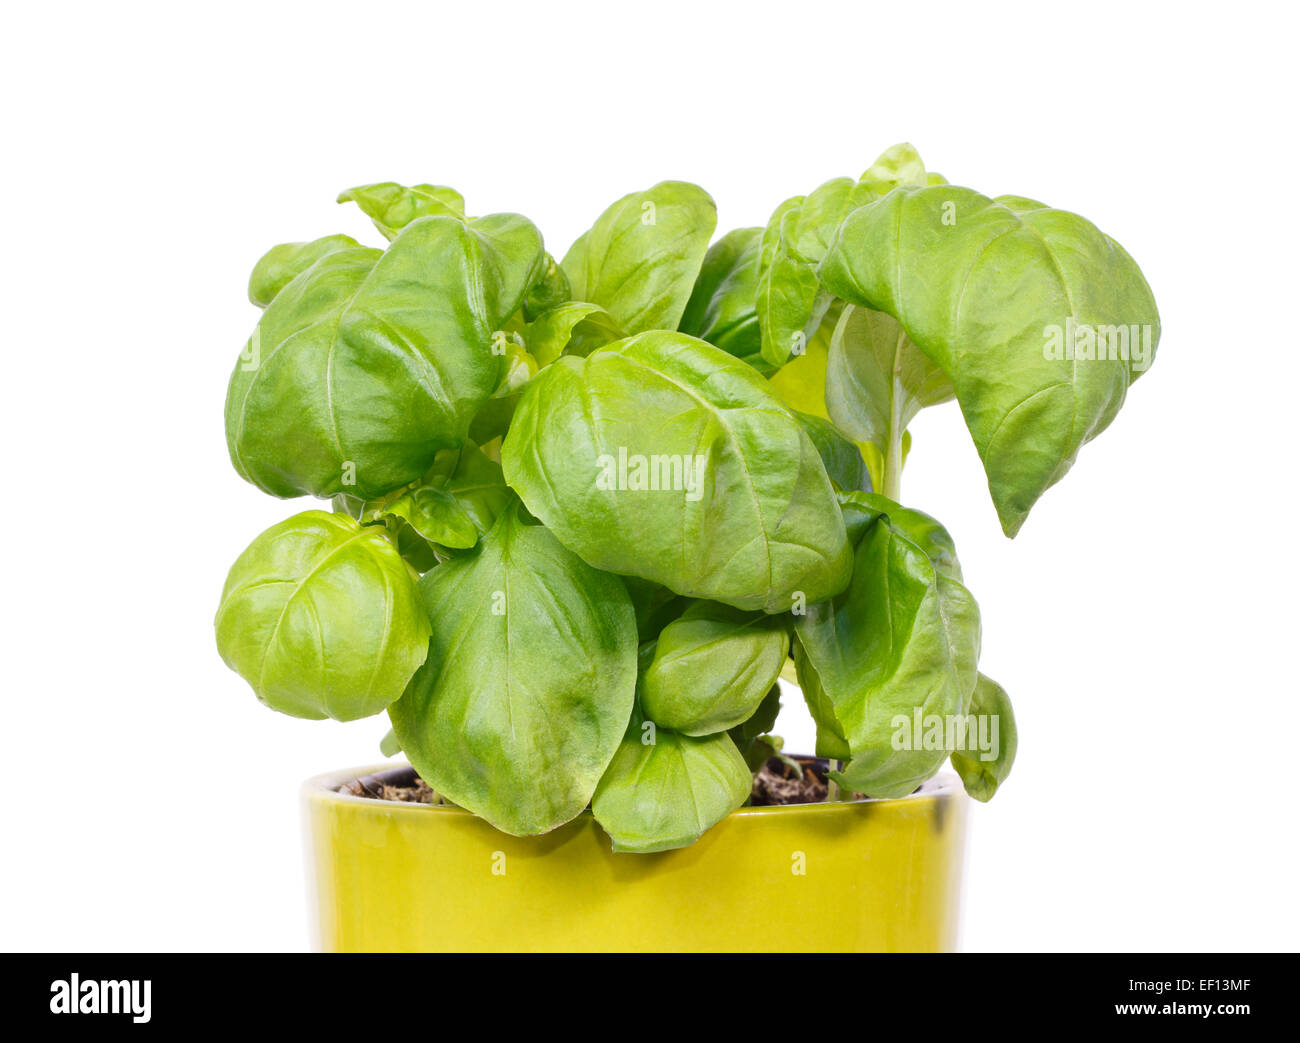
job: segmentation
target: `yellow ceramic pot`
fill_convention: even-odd
[[[928,951],[951,949],[955,945],[968,799],[955,776],[939,776],[909,798],[739,809],[688,848],[655,854],[617,854],[589,812],[546,836],[513,838],[460,808],[377,800],[339,792],[340,787],[370,773],[389,774],[374,768],[332,773],[304,785],[317,946],[327,951]]]

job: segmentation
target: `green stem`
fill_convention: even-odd
[[[907,428],[902,417],[902,404],[904,397],[902,386],[902,351],[894,351],[894,364],[893,379],[889,388],[889,444],[885,449],[885,457],[883,479],[885,488],[879,491],[895,503],[899,503],[902,490],[902,437]]]
[[[896,503],[900,502],[901,474],[903,464],[902,459],[902,433],[891,427],[891,434],[884,459],[882,473],[882,495]]]
[[[902,384],[902,351],[896,351],[891,385],[889,435],[882,468],[882,495],[896,503],[900,502],[901,476],[903,465],[902,449],[905,426],[902,414],[903,391]]]

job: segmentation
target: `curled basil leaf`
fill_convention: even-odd
[[[980,674],[968,710],[968,736],[975,735],[978,741],[952,753],[951,762],[971,797],[982,802],[988,802],[1011,772],[1017,751],[1018,739],[1014,715],[1009,697],[1003,688],[985,675]]]
[[[789,653],[789,637],[784,619],[756,612],[744,612],[711,602],[696,602],[659,633],[654,657],[643,678],[642,709],[658,725],[693,736],[707,735],[733,728],[751,718],[777,680]]]
[[[248,294],[251,302],[261,308],[266,308],[282,288],[322,257],[340,250],[363,248],[361,244],[349,236],[337,234],[306,242],[283,243],[273,247],[258,260],[250,276]]]
[[[413,576],[380,527],[362,526],[344,515],[308,510],[267,529],[241,554],[228,575],[216,619],[217,646],[225,662],[249,682],[260,700],[273,709],[299,718],[351,720],[377,714],[398,698],[427,653],[430,627],[417,597]]]
[[[547,254],[542,273],[537,281],[527,292],[523,305],[523,319],[528,322],[534,321],[540,314],[572,299],[572,291],[568,279],[563,270],[551,255]]]
[[[990,492],[1006,535],[1015,536],[1038,497],[1069,470],[1081,446],[1106,428],[1121,407],[1129,386],[1152,361],[1159,336],[1159,317],[1149,288],[1136,264],[1118,244],[1081,217],[1015,197],[993,200],[965,188],[944,185],[921,188],[904,187],[854,211],[843,221],[820,267],[821,282],[840,299],[893,316],[916,346],[949,377],[988,477]]]
[[[474,546],[481,535],[487,533],[514,496],[505,483],[499,463],[488,458],[477,447],[468,443],[460,449],[440,452],[433,466],[420,482],[381,508],[381,514],[401,518],[429,543],[441,548],[466,549]]]
[[[457,447],[466,439],[471,420],[497,388],[506,370],[506,354],[495,350],[501,325],[515,312],[543,257],[540,233],[518,215],[494,215],[467,223],[451,217],[424,217],[405,227],[384,254],[362,248],[328,253],[286,285],[271,301],[232,375],[226,405],[226,436],[234,466],[246,479],[275,496],[351,494],[368,500],[415,480],[430,467],[438,450]]]
[[[620,579],[587,566],[542,526],[525,524],[515,507],[504,512],[473,554],[445,562],[421,578],[418,588],[432,627],[428,658],[389,713],[402,748],[422,778],[440,793],[514,836],[543,833],[573,818],[585,808],[621,740],[631,714],[636,680],[636,629],[632,605]]]
[[[725,602],[739,608],[783,613],[798,601],[814,602],[835,595],[847,585],[851,557],[829,479],[812,442],[755,370],[713,346],[678,332],[655,331],[616,342],[583,359],[563,356],[528,384],[501,450],[505,477],[531,511],[587,562],[601,569],[651,580],[683,595]]]
[[[834,426],[854,440],[871,444],[887,463],[890,479],[895,485],[902,465],[902,439],[908,425],[921,408],[952,400],[953,390],[947,375],[909,340],[899,323],[890,315],[850,305],[844,308],[831,339],[826,374],[826,406]],[[886,496],[897,489],[881,489]]]
[[[465,215],[464,199],[459,193],[450,187],[424,184],[408,187],[391,182],[360,186],[346,190],[338,195],[338,203],[355,202],[389,241],[393,240],[403,228],[419,218],[429,216],[448,216],[463,219]]]
[[[540,367],[545,367],[565,352],[585,356],[596,348],[626,336],[605,310],[598,305],[576,301],[568,301],[543,312],[526,327],[523,335],[529,351],[535,358]]]
[[[400,743],[392,729],[390,728],[381,739],[380,746],[380,751],[383,756],[387,757],[391,757],[395,756],[401,752]]]
[[[931,176],[942,179],[940,175],[928,175],[924,164],[917,150],[909,143],[900,143],[885,150],[861,176],[860,181],[874,184],[886,192],[901,185],[922,185],[927,183],[927,178]]]
[[[710,196],[697,185],[666,180],[643,192],[631,193],[610,206],[570,249],[560,264],[569,281],[573,299],[600,305],[620,328],[632,334],[652,329],[676,329],[689,299],[716,224],[716,208]]]

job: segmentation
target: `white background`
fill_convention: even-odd
[[[514,209],[533,217],[558,255],[613,198],[667,177],[696,180],[716,196],[721,229],[763,222],[777,202],[835,175],[857,175],[890,143],[911,139],[934,170],[987,193],[1023,193],[1087,215],[1132,251],[1155,289],[1165,328],[1157,360],[1114,423],[1044,499],[1014,543],[1001,537],[976,456],[953,405],[920,417],[903,494],[951,528],[985,621],[984,668],[1011,691],[1020,721],[1021,755],[1007,788],[973,815],[963,932],[966,949],[1279,949],[1297,944],[1296,643],[1297,225],[1294,26],[1279,22],[1285,7],[1239,3],[1213,17],[1183,5],[715,4],[281,4],[33,6],[9,14],[4,34],[3,359],[0,383],[4,490],[0,772],[0,949],[296,949],[307,943],[297,783],[320,770],[377,761],[382,718],[346,725],[297,721],[266,711],[216,654],[210,623],[227,566],[260,529],[308,505],[271,500],[236,477],[227,460],[221,414],[227,376],[258,314],[245,300],[247,270],[269,244],[338,232],[376,239],[359,213],[332,203],[340,189],[380,179],[457,185],[475,213]],[[791,714],[791,746],[810,744],[809,722]]]

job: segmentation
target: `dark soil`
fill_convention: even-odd
[[[406,768],[383,772],[355,780],[340,787],[340,791],[356,796],[367,797],[374,799],[416,803],[432,804],[436,802],[436,794],[427,783],[416,775],[413,769]]]
[[[827,795],[826,760],[796,755],[791,758],[799,768],[778,757],[772,757],[754,777],[751,806],[765,806],[825,802]],[[339,791],[356,796],[380,800],[430,804],[441,802],[434,790],[409,767],[404,766],[386,770],[354,780],[341,786]]]
[[[769,759],[755,776],[753,781],[751,806],[763,806],[816,803],[823,802],[827,799],[828,788],[826,774],[827,764],[825,760],[806,757],[791,757],[798,767],[780,758],[774,757]]]

